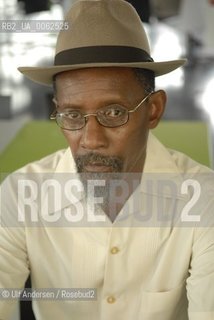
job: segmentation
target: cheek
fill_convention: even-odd
[[[135,117],[137,118],[132,119],[132,121],[131,121],[125,125],[117,129],[117,133],[115,130],[114,139],[115,143],[114,144],[117,149],[118,152],[125,156],[127,155],[130,158],[134,157],[136,154],[141,153],[141,151],[145,149],[149,129],[148,128],[148,121],[144,118]]]
[[[62,130],[61,129],[62,133],[67,141],[70,148],[72,152],[72,154],[76,154],[78,150],[81,136],[79,131],[73,131],[71,132],[67,130]]]

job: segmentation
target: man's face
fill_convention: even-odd
[[[105,127],[99,124],[95,116],[88,116],[86,126],[79,130],[74,131],[62,130],[69,144],[72,153],[77,165],[78,171],[83,172],[96,172],[100,173],[107,172],[142,172],[146,153],[146,147],[149,128],[156,126],[163,110],[163,103],[156,103],[158,93],[151,96],[136,112],[129,114],[129,121],[125,124],[119,127],[111,128]],[[146,95],[142,86],[136,78],[132,70],[128,68],[87,68],[89,69],[76,70],[65,72],[58,75],[56,79],[58,110],[61,112],[66,109],[78,109],[85,113],[95,113],[98,109],[108,105],[117,104],[124,106],[129,110],[133,109]]]

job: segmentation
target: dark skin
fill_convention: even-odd
[[[122,126],[114,128],[107,128],[100,125],[94,116],[90,116],[85,127],[79,130],[75,131],[62,130],[64,135],[67,140],[74,158],[80,155],[84,155],[90,152],[97,153],[106,156],[112,156],[122,158],[122,172],[127,173],[142,173],[144,165],[146,154],[147,141],[149,130],[156,127],[164,111],[166,100],[166,95],[164,91],[160,90],[150,96],[146,102],[135,112],[131,114],[128,123]],[[142,84],[137,80],[131,68],[87,68],[89,69],[74,70],[62,73],[56,76],[56,81],[58,110],[62,111],[69,108],[78,108],[84,113],[94,113],[101,107],[109,105],[113,103],[117,103],[131,110],[148,94],[144,92]],[[98,162],[97,164],[90,164],[84,170],[94,172],[111,172],[111,167],[99,166]]]

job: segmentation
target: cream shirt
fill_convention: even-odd
[[[197,224],[183,227],[171,225],[159,226],[154,221],[150,224],[137,224],[133,212],[128,210],[127,225],[121,225],[117,218],[113,224],[107,219],[104,225],[91,225],[83,224],[77,227],[71,224],[54,227],[47,225],[18,227],[16,223],[17,211],[17,190],[15,186],[13,177],[8,177],[2,185],[1,211],[0,248],[0,288],[23,288],[26,279],[30,271],[33,288],[95,288],[97,292],[97,299],[92,301],[62,300],[49,301],[45,300],[33,300],[33,308],[37,320],[71,319],[80,320],[87,319],[100,320],[119,319],[123,320],[214,320],[214,234],[212,221],[205,225]],[[160,174],[167,173],[181,181],[184,173],[194,179],[201,174],[213,175],[212,171],[191,160],[186,156],[178,152],[167,149],[150,133],[144,172]],[[31,173],[69,173],[75,170],[73,161],[69,148],[53,154],[39,161],[29,164],[18,172],[31,176]],[[214,184],[211,180],[207,189],[206,195],[201,197],[197,205],[203,215],[212,212],[214,207],[213,202]],[[159,199],[164,199],[164,211],[171,215],[172,200],[167,190],[161,196],[149,189],[141,194],[144,200],[152,199],[152,203]],[[0,319],[6,320],[11,312],[14,300],[6,300],[0,299]],[[175,200],[178,208],[183,207],[186,197],[176,193]],[[56,211],[60,212],[66,208],[73,208],[73,204],[64,199]],[[146,213],[147,208],[142,200],[142,207],[139,211]],[[156,215],[159,205],[153,207],[152,217]],[[49,206],[46,214],[53,214],[54,210]],[[73,202],[85,203],[81,197]],[[123,210],[117,215],[121,217]]]

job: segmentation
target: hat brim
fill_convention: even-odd
[[[168,73],[180,67],[186,63],[186,59],[180,59],[178,60],[167,61],[161,62],[145,62],[123,63],[111,63],[90,63],[71,65],[64,65],[48,67],[19,67],[18,70],[28,78],[35,82],[46,85],[51,85],[53,81],[53,78],[56,74],[67,71],[87,68],[100,67],[120,67],[137,68],[141,68],[151,70],[155,73],[155,76],[160,76]]]

